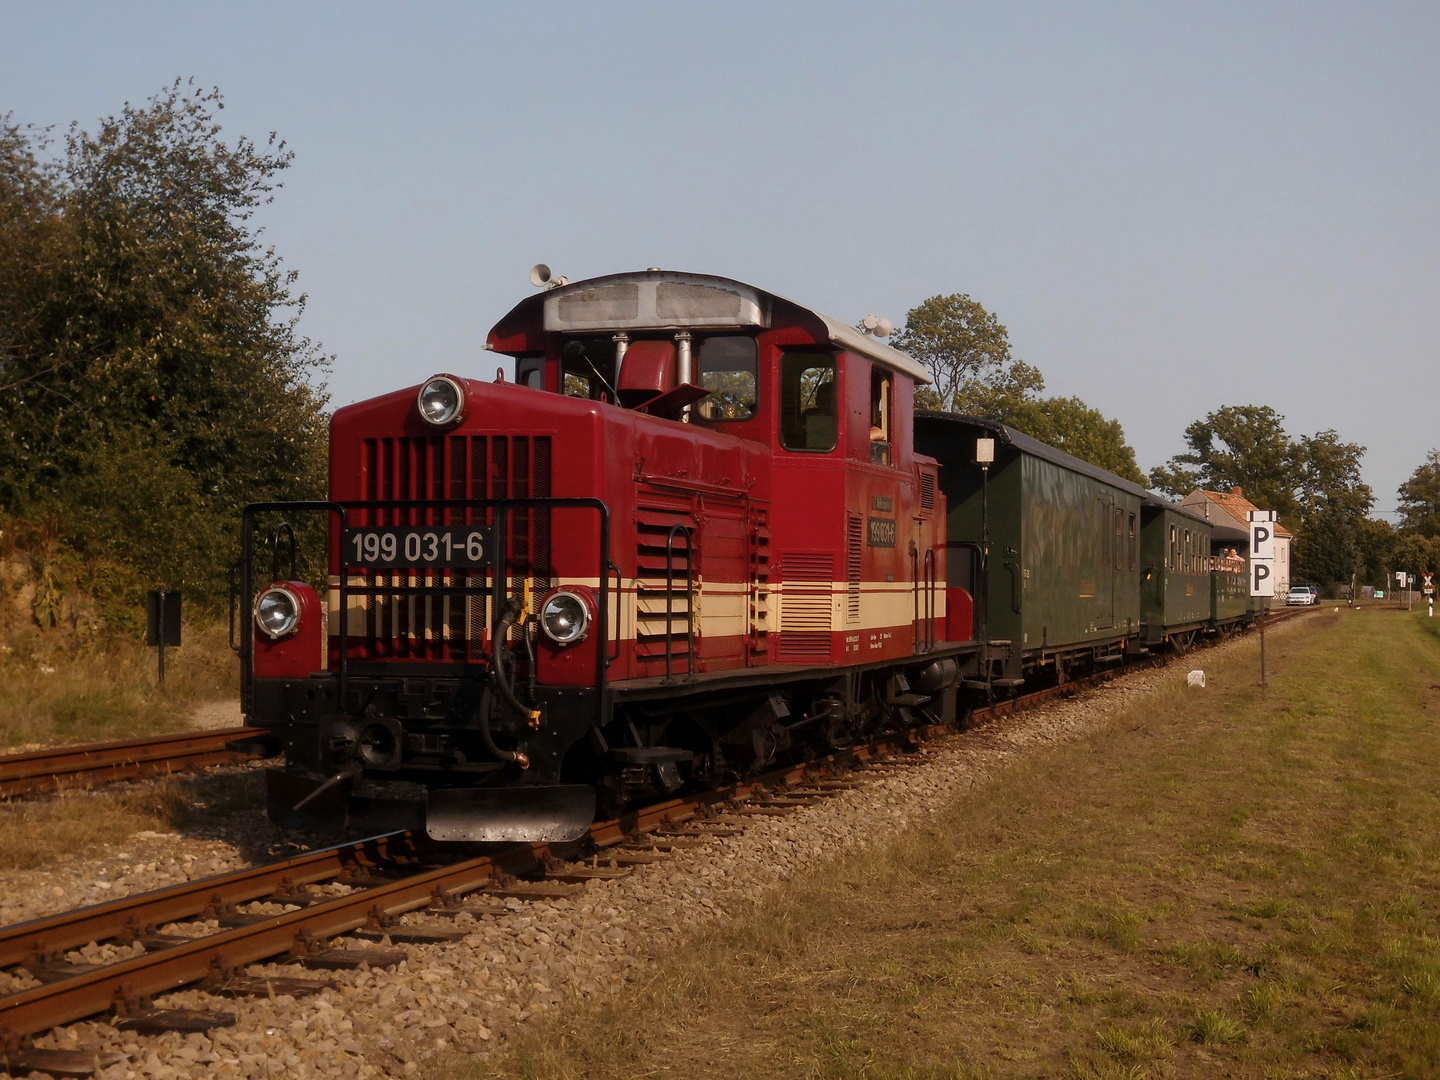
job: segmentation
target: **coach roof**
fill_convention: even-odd
[[[490,332],[491,343],[510,334],[518,325],[542,320],[546,332],[612,332],[628,330],[666,330],[768,327],[774,304],[781,303],[811,318],[822,339],[848,351],[866,357],[922,383],[933,382],[927,370],[912,357],[839,320],[794,301],[735,280],[717,276],[660,270],[606,275],[567,284],[521,300]]]
[[[1188,507],[1183,507],[1177,502],[1102,468],[1049,445],[1005,424],[987,419],[929,410],[916,410],[917,432],[921,423],[968,425],[993,432],[1002,443],[1010,445],[1023,452],[1100,481],[1139,498],[1147,505],[1157,506],[1206,525],[1214,525]]]

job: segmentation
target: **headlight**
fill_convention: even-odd
[[[294,633],[300,623],[300,604],[298,598],[289,590],[276,585],[260,593],[254,605],[254,616],[256,624],[260,631],[274,641]]]
[[[428,381],[421,389],[416,400],[420,416],[429,423],[438,426],[448,425],[460,417],[464,404],[464,392],[459,383],[448,376],[438,376]]]
[[[574,592],[566,590],[558,590],[549,594],[540,607],[540,622],[542,629],[551,640],[562,646],[582,641],[586,635],[591,617],[589,607],[583,598]]]

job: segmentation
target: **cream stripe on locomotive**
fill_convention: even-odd
[[[915,617],[915,593],[910,582],[859,582],[834,581],[768,586],[771,629],[780,633],[833,632],[890,628],[910,625]],[[751,586],[743,582],[710,582],[698,579],[695,612],[699,637],[742,637],[750,631]],[[421,632],[403,635],[427,640],[452,638],[451,597],[412,597],[399,603],[390,600],[383,606],[384,636],[401,637],[403,627],[422,627]],[[622,586],[621,597],[614,596],[612,578],[611,613],[620,610],[619,640],[634,640],[638,634],[665,634],[666,600],[664,592],[648,588],[645,580],[631,579]],[[349,635],[362,636],[369,632],[367,597],[349,596]],[[670,601],[671,633],[683,633],[687,623],[687,594],[677,589]],[[920,617],[945,618],[946,610],[945,588],[938,584],[933,593],[933,610],[928,611],[926,590],[920,590]],[[339,576],[330,576],[327,603],[330,635],[338,636]],[[471,600],[467,636],[474,636],[473,623],[489,626],[493,616],[482,597]],[[592,578],[563,578],[551,587],[584,586],[598,593],[599,580]],[[441,587],[442,583],[408,574],[408,585]],[[385,585],[405,586],[407,575],[395,574]],[[442,605],[441,618],[423,618],[437,604]],[[360,577],[352,577],[349,584],[359,588],[367,583]]]

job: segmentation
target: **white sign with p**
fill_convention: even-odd
[[[1250,527],[1250,596],[1255,597],[1272,597],[1276,594],[1274,573],[1275,553],[1274,530],[1277,518],[1273,511],[1248,511]]]

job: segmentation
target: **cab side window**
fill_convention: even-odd
[[[829,355],[810,353],[785,353],[780,359],[780,437],[782,446],[789,450],[823,452],[833,450],[837,443],[837,384],[835,359]]]
[[[891,417],[893,394],[892,375],[877,365],[872,368],[870,422],[869,436],[870,442],[870,459],[872,463],[891,465]]]

